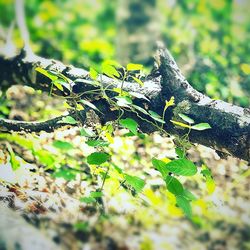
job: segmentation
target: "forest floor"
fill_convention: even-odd
[[[7,205],[18,214],[22,215],[26,222],[34,226],[50,241],[54,242],[59,249],[110,250],[151,250],[172,249],[203,250],[250,249],[250,169],[246,162],[230,157],[226,159],[221,159],[214,150],[195,144],[188,152],[189,157],[199,168],[203,163],[211,169],[216,186],[215,191],[210,195],[202,175],[183,181],[197,197],[196,201],[192,202],[193,214],[191,219],[186,218],[179,208],[175,206],[174,198],[166,189],[162,180],[157,172],[152,168],[151,161],[152,156],[159,157],[166,157],[172,159],[176,157],[173,145],[172,138],[164,138],[156,133],[149,136],[143,141],[135,137],[121,137],[119,131],[114,138],[114,143],[109,147],[112,152],[112,161],[121,168],[145,179],[146,185],[140,195],[134,195],[128,188],[112,177],[112,171],[104,184],[98,169],[90,168],[83,160],[93,149],[84,144],[85,138],[81,136],[76,128],[62,130],[58,130],[51,134],[43,133],[35,135],[24,135],[11,134],[9,140],[1,136],[0,141],[0,206]],[[11,107],[10,116],[33,120],[39,119],[39,115],[49,117],[50,113],[60,106],[60,102],[44,97],[22,89],[18,91],[13,89],[9,94],[13,103]],[[8,240],[13,242],[18,233],[22,234],[23,223],[19,231],[13,231],[11,222],[2,216],[0,229],[7,232]],[[10,144],[20,167],[14,172],[10,165],[9,146]],[[102,198],[91,199],[90,194],[101,189],[103,194]],[[68,142],[66,148],[55,146],[54,141]],[[35,156],[28,145],[36,148]],[[55,169],[51,167],[51,162],[60,166]],[[29,239],[35,236],[31,235],[23,235]],[[28,117],[23,111],[29,109]]]

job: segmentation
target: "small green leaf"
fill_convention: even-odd
[[[141,86],[145,85],[144,84],[140,79],[132,76],[133,79]]]
[[[62,120],[61,120],[56,123],[62,123],[74,125],[78,123],[77,122],[72,116],[65,116],[67,117],[63,117]]]
[[[212,127],[207,123],[200,123],[195,125],[194,125],[191,127],[192,129],[201,131],[202,130],[210,129]]]
[[[167,108],[175,105],[175,99],[173,95],[168,102],[166,99],[165,103],[164,112],[165,112]]]
[[[137,134],[138,123],[134,120],[130,118],[125,118],[127,119],[122,119],[119,121],[120,125],[121,125],[126,128],[130,130],[134,135],[138,135]]]
[[[215,190],[216,186],[214,181],[212,177],[207,177],[206,181],[206,185],[208,193],[208,194],[212,194]]]
[[[91,67],[89,72],[90,76],[93,80],[96,80],[98,76],[98,72],[93,68]]]
[[[185,158],[185,153],[182,149],[177,147],[176,149],[175,147],[175,152],[179,157],[180,158]]]
[[[140,93],[136,92],[129,91],[131,92],[128,93],[134,97],[141,99],[143,99],[149,101],[151,101],[144,95]]]
[[[173,160],[170,162],[166,164],[166,168],[171,172],[178,175],[187,176],[191,176],[196,174],[197,172],[197,168],[190,160],[184,159],[183,158],[181,159]]]
[[[114,78],[114,77],[118,77],[120,76],[119,72],[115,69],[115,67],[109,64],[105,63],[103,63],[102,66],[102,72],[108,76]]]
[[[123,172],[123,170],[119,167],[113,163],[111,163],[115,170],[120,174],[124,173]]]
[[[192,215],[192,209],[190,203],[184,196],[179,196],[179,194],[176,198],[176,202],[177,204],[183,211],[186,215],[186,216],[191,217]]]
[[[64,87],[70,91],[71,89],[70,88],[70,84],[69,83],[64,81],[65,80],[57,79],[52,82],[59,90],[63,91],[63,87]]]
[[[116,93],[121,94],[122,91],[122,96],[129,96],[129,93],[123,90],[119,87],[115,87],[117,88],[112,88],[112,91]]]
[[[194,120],[184,114],[180,113],[178,115],[185,121],[190,124],[193,124],[194,122]]]
[[[95,137],[96,136],[94,132],[90,129],[86,128],[81,128],[80,131],[81,136],[90,137]]]
[[[211,177],[211,171],[207,168],[208,169],[204,169],[201,171],[201,175],[202,173],[205,178],[210,177]],[[203,164],[203,166],[204,166],[204,165]]]
[[[60,82],[57,81],[59,80],[56,80],[52,82],[54,86],[55,85],[59,90],[63,91],[63,87],[60,83]]]
[[[56,171],[53,175],[54,177],[59,178],[63,178],[68,181],[73,180],[75,180],[76,176],[76,173],[75,173],[68,169],[60,169]]]
[[[96,202],[96,199],[92,197],[84,197],[80,198],[80,201],[88,204],[91,203]]]
[[[87,160],[88,164],[95,165],[100,165],[105,162],[109,160],[110,159],[110,155],[106,153],[100,152],[95,152],[91,154],[87,157]]]
[[[139,106],[133,104],[132,107],[144,114],[147,115],[149,115],[149,113],[144,109]]]
[[[205,177],[206,181],[206,185],[208,193],[208,194],[212,194],[215,190],[216,186],[214,180],[212,176],[211,170],[205,165],[203,163],[202,168],[201,174]]]
[[[20,168],[20,163],[16,158],[16,156],[12,148],[9,143],[5,144],[7,145],[7,149],[8,149],[10,156],[10,161],[12,169],[13,170],[15,171],[16,170],[19,168]]]
[[[90,197],[95,198],[99,198],[103,196],[103,193],[101,192],[95,191],[94,193],[94,191],[90,193]]]
[[[142,70],[143,69],[143,65],[139,64],[137,64],[129,63],[128,65],[127,63],[126,69],[127,67],[127,71],[133,71]]]
[[[121,107],[129,107],[132,103],[132,101],[130,97],[126,96],[116,96],[115,99],[117,99],[117,105]]]
[[[101,113],[99,109],[92,103],[86,100],[82,99],[83,100],[78,101],[85,105]]]
[[[172,122],[172,123],[181,127],[188,128],[193,128],[191,126],[184,123],[172,120],[169,121]]]
[[[161,123],[165,123],[166,122],[162,119],[163,118],[156,113],[156,112],[149,110],[149,113],[151,117],[152,118],[157,121]]]
[[[153,158],[152,161],[153,166],[162,174],[163,178],[167,177],[169,173],[169,171],[166,167],[166,163],[162,161],[155,158]]]
[[[57,140],[53,142],[53,146],[62,150],[69,150],[74,148],[72,144],[68,142],[59,140]]]
[[[38,158],[39,162],[49,167],[52,167],[54,164],[56,160],[54,155],[53,155],[49,152],[45,150],[41,149],[42,150],[32,150],[32,153]]]
[[[105,147],[109,145],[109,142],[102,140],[89,140],[85,143],[89,146],[94,147]]]
[[[111,65],[117,68],[123,68],[121,64],[120,63],[116,61],[111,59],[108,59],[103,62],[105,64]]]
[[[32,150],[34,149],[34,143],[32,141],[22,137],[22,136],[15,134],[0,133],[0,139],[5,139],[9,141],[14,142],[27,149]]]
[[[50,80],[54,81],[58,79],[58,76],[57,75],[50,72],[40,67],[36,67],[38,68],[35,68],[35,70],[49,78]]]
[[[125,181],[126,179],[127,184],[128,184],[133,188],[134,188],[137,193],[141,192],[143,188],[145,185],[145,181],[142,179],[136,176],[133,176],[126,174],[124,176]]]
[[[85,232],[88,231],[89,223],[87,222],[78,222],[73,225],[74,226],[74,230],[79,231]]]
[[[184,190],[183,186],[182,185],[179,181],[179,180],[172,176],[168,175],[165,179],[166,184],[168,191],[174,194],[175,195],[179,195],[183,194]]]
[[[188,200],[193,201],[197,200],[196,196],[188,190],[186,189],[184,189],[183,196]]]

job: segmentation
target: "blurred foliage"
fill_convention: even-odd
[[[159,18],[158,23],[162,39],[173,54],[193,86],[206,93],[213,98],[218,98],[244,106],[249,106],[250,94],[249,35],[250,24],[248,15],[249,1],[216,0],[168,1],[158,0],[156,7]],[[50,1],[28,0],[26,4],[27,20],[31,36],[32,46],[35,52],[43,56],[52,57],[77,66],[83,66],[87,68],[91,65],[98,68],[103,60],[110,59],[116,59],[116,51],[117,47],[116,38],[119,34],[116,16],[120,7],[118,1],[99,0],[93,1],[71,0],[73,1],[59,0]],[[13,0],[0,0],[0,21],[6,28],[14,18]],[[16,42],[20,47],[22,42],[15,31]]]
[[[167,190],[164,183],[152,166],[151,159],[156,156],[162,159],[174,159],[178,153],[171,143],[157,134],[136,139],[118,134],[114,138],[108,128],[101,130],[103,136],[96,140],[86,140],[90,133],[84,130],[81,137],[77,132],[58,131],[52,135],[45,134],[20,136],[15,134],[1,134],[0,139],[19,146],[31,153],[32,159],[38,167],[41,166],[52,174],[51,178],[74,182],[80,175],[80,180],[88,183],[80,190],[84,196],[79,201],[88,204],[97,203],[102,193],[99,189],[86,194],[86,188],[97,182],[102,185],[114,229],[124,227],[127,234],[133,227],[141,230],[140,249],[161,249],[159,244],[166,244],[162,247],[171,249],[164,237],[175,233],[173,227],[186,235],[185,242],[178,239],[184,246],[188,240],[190,249],[196,244],[194,238],[201,242],[203,246],[217,241],[221,233],[224,245],[231,240],[241,248],[249,245],[249,214],[248,189],[249,171],[244,163],[233,159],[232,163],[217,159],[216,155],[203,149],[198,153],[191,149],[190,155],[201,171],[190,180],[180,179],[198,197],[191,202],[194,212],[192,217],[185,221],[182,210],[176,205],[176,196]],[[220,98],[244,106],[249,106],[250,100],[249,30],[250,26],[247,0],[235,1],[211,0],[172,1],[157,0],[157,11],[159,15],[159,26],[162,39],[174,56],[190,82],[194,87],[214,98]],[[117,49],[116,38],[119,34],[116,20],[118,1],[110,0],[73,0],[69,1],[63,0],[28,0],[26,4],[26,17],[31,36],[33,50],[39,55],[61,60],[65,63],[87,68],[91,67],[100,70],[103,61],[110,59],[117,59]],[[9,89],[7,99],[0,95],[0,115],[16,119],[17,114],[12,114],[14,109],[26,110],[28,114],[27,120],[45,119],[65,111],[60,102],[41,95],[37,98],[37,91],[26,90],[32,97],[22,96],[22,92],[17,88],[19,99],[14,99]],[[16,154],[17,149],[9,145],[0,160],[9,167],[1,176],[9,177],[8,181],[22,185],[23,178],[28,178],[30,173],[27,162]],[[14,19],[13,0],[0,0],[0,23],[6,29]],[[106,139],[111,145],[104,150],[112,156],[112,165],[105,162],[101,168],[91,165],[95,159],[94,147],[105,147]],[[74,226],[76,230],[85,231],[88,226],[85,221],[79,221]],[[23,45],[16,28],[13,35],[18,48]],[[136,132],[137,125],[122,121],[125,128]],[[211,172],[206,166],[217,166],[213,171],[216,183],[216,191]],[[160,227],[162,238],[155,238],[151,231],[157,231]],[[239,235],[236,242],[230,234],[234,229]],[[192,232],[194,236],[190,239],[187,233],[190,229],[199,231]],[[103,221],[102,227],[109,227],[109,222]],[[9,162],[16,166],[16,170],[10,168]],[[144,189],[142,193],[135,197],[136,193]],[[194,227],[186,225],[189,221]],[[195,249],[202,249],[199,244]],[[180,243],[173,242],[174,247]],[[144,63],[130,60],[134,63]],[[112,233],[112,227],[107,231]],[[3,161],[6,154],[8,159]],[[79,193],[75,199],[79,200]],[[102,155],[106,161],[106,156]]]

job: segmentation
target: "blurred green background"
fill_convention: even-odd
[[[31,44],[35,53],[44,57],[57,59],[69,64],[88,69],[90,66],[99,69],[103,60],[114,59],[124,65],[130,62],[144,64],[149,73],[154,61],[153,56],[156,50],[156,41],[161,39],[171,52],[186,77],[194,87],[213,98],[219,98],[246,107],[250,105],[250,45],[249,41],[250,17],[249,13],[250,5],[249,0],[222,1],[224,0],[167,0],[116,0],[57,0],[53,1],[43,0],[27,0],[25,5],[27,22],[31,37]],[[115,143],[108,149],[112,154],[114,163],[132,174],[143,177],[147,183],[142,198],[134,197],[122,189],[114,173],[110,172],[111,177],[105,186],[105,197],[111,217],[95,223],[93,233],[114,239],[117,243],[125,241],[133,249],[147,250],[158,249],[214,249],[250,249],[249,188],[250,171],[248,164],[235,158],[221,159],[213,150],[200,146],[192,147],[189,153],[190,158],[200,168],[204,163],[211,169],[216,185],[214,193],[210,192],[201,174],[190,180],[181,180],[199,199],[192,204],[194,215],[191,220],[185,218],[180,209],[175,206],[175,198],[168,192],[152,168],[151,160],[153,156],[176,158],[172,141],[157,134],[149,135],[146,139],[122,137],[120,132],[114,137]],[[59,188],[64,194],[68,183],[74,183],[77,174],[69,167],[81,167],[90,150],[86,145],[83,138],[69,132],[58,130],[54,134],[24,135],[29,143],[36,138],[34,154],[38,159],[37,163],[41,176],[45,175],[41,169],[50,169],[51,161],[56,167],[58,176],[66,179]],[[8,91],[7,98],[3,95],[0,100],[0,117],[7,117],[11,119],[32,120],[46,119],[60,114],[66,110],[59,99],[48,97],[46,93],[40,94],[29,88],[16,86]],[[79,197],[79,193],[63,197],[63,205],[60,212],[55,213],[58,218],[60,231],[69,220],[73,224],[86,214],[78,211],[79,205],[72,209],[71,196],[75,195],[75,202]],[[15,17],[13,0],[0,0],[0,31],[8,30]],[[73,151],[58,150],[51,146],[53,140],[64,140],[72,145]],[[71,246],[76,241],[71,238],[70,232],[76,232],[66,227],[66,233],[61,235],[62,243],[66,238]],[[23,44],[16,27],[13,34],[16,45],[21,48]],[[93,180],[86,174],[86,185],[82,188],[84,192],[93,186]],[[52,190],[54,180],[43,185]],[[32,182],[29,188],[36,189],[39,185]],[[9,135],[15,142],[20,137]],[[18,151],[21,157],[25,156],[25,151]],[[0,152],[5,146],[4,141],[0,146]],[[75,223],[78,227],[86,225]],[[136,243],[141,248],[135,248]],[[82,189],[76,187],[77,192]],[[92,228],[90,219],[90,233]]]
[[[144,64],[150,70],[153,64],[153,54],[155,50],[155,42],[159,39],[163,41],[174,56],[188,80],[194,87],[215,99],[219,98],[246,107],[250,102],[250,75],[249,41],[250,17],[249,12],[250,4],[249,0],[203,0],[177,1],[151,0],[139,1],[131,0],[127,1],[121,0],[73,0],[69,1],[63,0],[46,1],[36,0],[26,1],[27,21],[31,36],[33,50],[40,55],[61,60],[66,63],[87,68],[92,65],[98,68],[102,61],[106,59],[115,59],[123,64],[131,62]],[[12,22],[14,17],[13,0],[0,0],[0,21],[2,26],[7,27]],[[22,43],[16,30],[15,34],[16,42],[20,47]]]

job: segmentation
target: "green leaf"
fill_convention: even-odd
[[[96,199],[92,197],[84,197],[80,198],[80,201],[88,204],[91,203],[96,202]]]
[[[57,81],[59,80],[56,80],[52,82],[54,86],[55,85],[59,90],[63,91],[63,86]]]
[[[191,126],[184,123],[172,120],[169,121],[172,122],[174,124],[184,128],[193,128]]]
[[[68,169],[60,169],[56,171],[53,175],[54,177],[59,178],[63,178],[68,181],[73,180],[75,180],[76,176],[76,175],[77,174],[72,171]]]
[[[114,68],[115,67],[111,65],[106,63],[103,63],[102,66],[102,72],[108,76],[114,78],[114,76],[117,77],[121,76],[120,75],[118,71]]]
[[[89,72],[90,76],[93,80],[96,80],[98,76],[98,72],[93,68],[91,67]]]
[[[167,177],[169,173],[169,171],[166,167],[166,163],[162,161],[155,158],[153,158],[152,161],[153,166],[162,174],[163,178]]]
[[[185,158],[185,153],[182,149],[177,147],[176,149],[175,147],[175,153],[181,158]]]
[[[208,193],[209,194],[211,194],[215,191],[216,185],[213,178],[211,177],[207,177],[206,180],[206,185]]]
[[[89,140],[85,143],[89,146],[96,147],[105,147],[109,145],[109,142],[102,140]]]
[[[62,150],[69,150],[74,148],[72,144],[68,142],[59,140],[57,140],[53,142],[53,146]]]
[[[144,109],[139,106],[133,104],[132,107],[144,114],[147,115],[149,115],[149,113]]]
[[[175,195],[179,195],[183,194],[184,190],[183,186],[182,185],[179,181],[179,180],[172,176],[168,175],[165,179],[166,184],[168,191],[174,194]]]
[[[161,123],[165,123],[165,121],[160,117],[162,116],[159,116],[156,112],[149,110],[149,113],[151,117],[152,118],[157,121]]]
[[[87,222],[78,222],[74,224],[74,230],[79,231],[85,232],[88,231],[89,225],[89,223]]]
[[[184,189],[183,196],[188,200],[193,201],[197,200],[196,196],[188,190],[186,189]]]
[[[140,79],[133,76],[131,77],[141,86],[145,85],[144,84]]]
[[[57,80],[58,78],[58,76],[57,75],[50,72],[40,67],[38,67],[34,69],[36,70],[36,71],[44,75],[53,81]]]
[[[197,172],[197,168],[190,160],[184,159],[183,158],[181,159],[174,160],[166,164],[166,168],[171,172],[178,175],[187,176],[191,176],[196,174]]]
[[[19,168],[20,168],[20,163],[16,158],[16,156],[12,148],[9,143],[5,144],[7,145],[7,149],[8,149],[10,156],[10,161],[12,169],[13,170],[15,171],[16,170]]]
[[[127,67],[127,71],[131,71],[142,70],[143,69],[143,65],[139,64],[137,64],[129,63],[128,65],[127,63],[126,69]]]
[[[112,91],[116,93],[121,94],[122,91],[122,96],[129,96],[129,93],[128,92],[123,90],[119,87],[115,87],[117,88],[112,88]]]
[[[33,150],[32,153],[38,158],[39,162],[49,167],[52,167],[54,164],[56,160],[54,155],[53,155],[49,152],[45,150],[41,149],[42,150]]]
[[[119,121],[120,125],[121,125],[126,128],[130,130],[134,135],[138,135],[137,134],[138,123],[134,120],[130,118],[125,118],[127,119],[122,119]]]
[[[57,79],[52,82],[59,90],[63,91],[63,87],[64,87],[69,90],[71,90],[70,87],[69,83],[64,81],[65,80]]]
[[[201,131],[202,130],[210,129],[212,127],[207,123],[200,123],[195,125],[194,125],[191,127],[192,129]]]
[[[90,137],[95,137],[96,136],[94,132],[90,129],[86,128],[81,128],[80,131],[81,136]]]
[[[20,163],[16,158],[15,154],[10,154],[10,160],[11,166],[14,171],[20,168]]]
[[[142,179],[136,176],[133,176],[126,174],[124,176],[125,181],[126,179],[127,184],[128,184],[133,188],[134,188],[137,193],[141,192],[143,188],[145,185],[145,181]]]
[[[186,216],[191,217],[192,215],[192,209],[189,201],[183,196],[177,196],[176,198],[176,202],[177,204],[183,211],[186,215]]]
[[[78,101],[85,105],[101,113],[99,109],[93,104],[90,102],[86,100],[82,99],[83,100]]]
[[[95,191],[94,193],[94,191],[90,193],[90,197],[95,198],[99,198],[103,196],[103,193],[101,192]]]
[[[117,105],[121,107],[129,107],[132,103],[132,101],[130,97],[126,96],[116,96],[115,99],[117,99]]]
[[[202,168],[201,174],[205,177],[206,181],[206,185],[208,193],[208,194],[212,194],[215,190],[216,186],[214,180],[212,176],[211,170],[205,165],[203,163]]]
[[[204,169],[201,171],[201,175],[202,173],[205,178],[210,177],[211,177],[211,171],[207,168],[208,169]]]
[[[169,101],[165,100],[165,104],[164,111],[165,112],[167,108],[175,105],[175,100],[174,96],[172,96]]]
[[[178,114],[183,120],[190,124],[193,124],[194,122],[194,120],[184,114],[180,113],[181,114]]]
[[[74,125],[78,123],[77,122],[72,116],[65,116],[67,117],[63,117],[62,120],[61,120],[56,123],[62,123]]]
[[[0,133],[0,139],[5,139],[9,141],[14,142],[27,149],[32,150],[34,149],[34,145],[32,141],[22,137],[23,136],[17,135],[19,134],[14,134]]]
[[[117,68],[123,68],[121,64],[115,60],[109,59],[108,59],[104,61],[104,64],[106,64],[114,66]]]
[[[141,99],[143,99],[149,101],[151,101],[144,95],[140,93],[136,92],[129,91],[131,92],[128,93],[134,97]]]
[[[95,152],[91,154],[87,157],[87,160],[88,164],[95,165],[100,165],[105,162],[109,160],[110,159],[110,155],[106,153],[100,152]]]
[[[124,173],[123,172],[123,170],[119,167],[113,163],[111,163],[115,170],[120,174]]]

